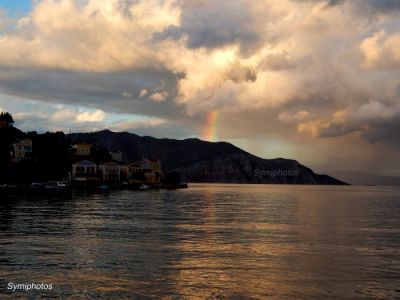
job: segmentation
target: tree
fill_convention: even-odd
[[[11,114],[7,112],[1,112],[0,115],[0,123],[1,121],[5,122],[6,126],[9,127],[13,126],[14,122],[13,118]]]

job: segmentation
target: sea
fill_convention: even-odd
[[[0,299],[400,299],[400,187],[260,185],[191,184],[188,189],[137,191],[122,190],[95,192],[75,190],[42,194],[9,193],[0,195]]]

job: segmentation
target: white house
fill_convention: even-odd
[[[72,176],[73,180],[78,181],[83,181],[96,179],[97,175],[97,171],[98,171],[96,163],[93,162],[88,160],[84,160],[79,162],[72,164]]]
[[[119,182],[121,178],[121,169],[120,165],[114,162],[110,162],[108,163],[100,164],[99,167],[99,171],[101,175],[101,179],[105,182]]]

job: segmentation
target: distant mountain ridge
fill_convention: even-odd
[[[183,140],[165,139],[159,139],[147,136],[142,137],[132,133],[124,132],[114,132],[107,130],[91,133],[76,133],[68,135],[73,143],[85,142],[112,150],[118,150],[122,152],[124,161],[132,161],[144,158],[157,158],[161,160],[163,169],[170,171],[178,171],[190,182],[231,183],[259,183],[282,184],[311,184],[342,185],[346,183],[327,175],[316,174],[309,168],[293,160],[280,158],[274,159],[263,159],[253,155],[227,142],[221,142],[213,143],[193,138]]]
[[[400,186],[400,177],[394,176],[385,176],[376,174],[372,174],[354,171],[333,171],[332,174],[343,179],[347,182],[351,183],[353,185],[367,185],[388,186]]]

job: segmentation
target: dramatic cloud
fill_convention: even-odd
[[[388,35],[383,31],[381,31],[366,39],[362,42],[361,47],[365,57],[365,62],[364,60],[363,66],[368,69],[392,69],[396,70],[400,69],[400,33]]]
[[[102,130],[106,128],[116,131],[132,131],[144,135],[151,134],[158,137],[165,137],[166,132],[170,133],[174,132],[176,137],[186,137],[192,133],[182,128],[175,122],[160,118],[150,117],[146,117],[138,115],[109,113],[97,109],[92,109],[71,105],[48,104],[35,101],[29,101],[22,106],[13,104],[0,99],[0,104],[5,104],[5,108],[0,108],[0,111],[12,111],[13,115],[18,127],[26,131],[31,131],[36,130],[41,132],[51,130],[51,131],[78,132]]]
[[[179,26],[171,25],[162,32],[155,35],[158,39],[168,38],[179,40],[184,36],[187,47],[192,49],[203,48],[213,49],[237,43],[246,48],[251,45],[258,44],[262,39],[255,29],[258,25],[252,13],[252,6],[248,5],[248,1],[240,0],[223,2],[219,1],[205,0],[201,1],[196,0],[182,1],[181,21]]]
[[[279,137],[295,145],[300,140],[334,140],[351,136],[363,145],[367,141],[398,148],[397,130],[400,123],[400,2],[396,0],[234,0],[225,2],[210,0],[110,0],[106,1],[94,0],[42,0],[35,3],[31,12],[10,25],[10,18],[0,11],[0,93],[26,99],[81,106],[90,110],[77,112],[65,107],[51,115],[52,122],[64,122],[72,119],[75,124],[104,124],[108,114],[132,114],[144,116],[153,120],[149,128],[165,128],[172,121],[189,130],[188,135],[199,135],[203,130],[202,121],[209,111],[217,112],[219,117],[219,133],[221,138],[242,139],[250,136],[266,138]],[[127,121],[112,128],[139,128]]]
[[[314,121],[298,124],[298,131],[309,133],[317,137],[333,137],[356,132],[360,132],[364,138],[372,142],[375,142],[381,140],[389,140],[398,143],[400,142],[400,138],[398,134],[398,130],[400,123],[400,105],[390,105],[375,101],[371,101],[358,107],[356,110],[339,111],[333,114],[332,118],[326,121]]]
[[[24,68],[28,67],[82,71],[110,71],[134,68],[157,67],[157,61],[152,60],[158,55],[146,44],[149,36],[156,31],[162,30],[167,26],[177,23],[179,11],[173,5],[173,1],[159,1],[155,0],[134,2],[126,1],[83,1],[65,0],[59,1],[45,0],[39,2],[28,17],[19,20],[16,30],[2,37],[0,43],[2,50],[0,54],[0,60],[3,66]]]

